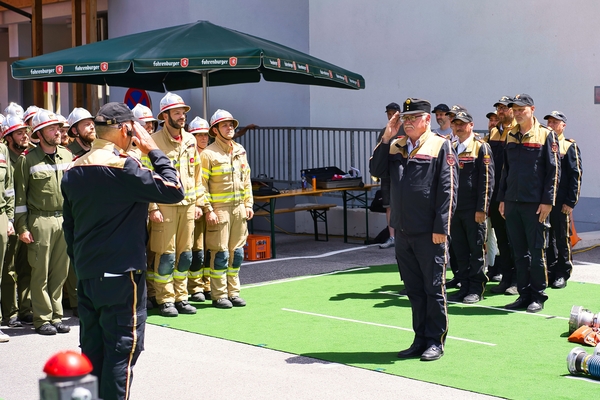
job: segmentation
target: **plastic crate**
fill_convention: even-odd
[[[247,240],[246,244],[244,247],[244,260],[251,261],[262,260],[271,258],[271,251],[270,236],[255,235],[249,234]]]

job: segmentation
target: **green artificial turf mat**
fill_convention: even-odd
[[[248,303],[247,307],[225,310],[213,308],[209,303],[193,303],[198,309],[197,315],[181,315],[177,318],[164,318],[151,311],[149,323],[320,359],[378,371],[466,390],[514,399],[531,399],[536,398],[559,399],[581,398],[600,391],[600,381],[571,377],[567,369],[566,358],[571,349],[580,345],[567,342],[569,313],[573,305],[580,305],[595,313],[600,311],[599,285],[570,282],[565,289],[547,291],[549,298],[539,315],[500,309],[518,297],[487,294],[484,300],[474,305],[450,303],[448,307],[449,329],[444,356],[436,362],[422,362],[417,359],[401,360],[396,357],[397,352],[409,346],[413,339],[410,304],[407,298],[393,295],[402,288],[396,265],[384,265],[329,274],[244,286],[241,295]],[[588,354],[594,351],[587,347]]]

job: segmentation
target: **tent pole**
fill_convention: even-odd
[[[203,118],[208,121],[208,71],[202,71],[202,75],[203,97]]]

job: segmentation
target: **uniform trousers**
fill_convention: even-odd
[[[28,260],[31,267],[31,297],[33,312],[33,319],[34,327],[37,328],[46,323],[59,323],[63,317],[62,296],[63,286],[68,274],[69,260],[66,251],[66,244],[62,227],[63,217],[59,216],[34,215],[31,209],[28,218],[29,229],[35,242],[27,244],[28,252]]]
[[[545,251],[547,244],[547,234],[549,222],[539,223],[539,214],[535,214],[540,204],[536,203],[505,201],[505,208],[506,226],[513,253],[517,279],[517,287],[520,297],[529,302],[538,302],[542,304],[548,299],[544,291],[547,286],[547,269]]]
[[[561,212],[561,207],[557,206],[552,209],[550,216],[549,244],[546,252],[547,256],[549,281],[550,283],[559,278],[569,279],[573,268],[570,238],[570,227],[572,215],[567,215]]]
[[[74,267],[70,261],[68,272],[67,279],[64,286],[68,297],[69,303],[70,308],[76,308],[78,303],[77,294],[77,278]]]
[[[80,346],[82,351],[91,361],[93,368],[92,374],[99,379],[99,397],[103,399],[129,399],[129,392],[133,376],[132,369],[144,347],[145,322],[147,318],[145,272],[131,272],[116,276],[93,278],[79,280],[78,284],[80,331]]]
[[[451,228],[451,246],[456,258],[458,271],[455,276],[461,284],[460,292],[466,295],[471,294],[476,294],[482,297],[485,290],[485,285],[488,280],[484,270],[485,265],[484,258],[484,246],[486,238],[487,226],[485,222],[479,224],[475,220],[475,210],[456,210],[452,219]]]
[[[516,281],[516,275],[514,265],[514,261],[509,243],[505,219],[502,216],[499,211],[499,202],[495,202],[491,204],[490,215],[491,222],[496,236],[499,253],[496,257],[494,266],[498,268],[498,272],[502,274],[502,281],[511,284]]]
[[[208,225],[206,231],[206,246],[210,253],[210,274],[211,296],[213,301],[223,298],[230,298],[239,297],[240,289],[239,270],[243,260],[243,247],[246,242],[248,234],[246,212],[244,204],[234,206],[221,206],[214,210],[218,217],[219,223],[215,225]]]
[[[210,269],[205,262],[204,252],[205,230],[206,226],[205,215],[195,221],[193,246],[192,247],[192,262],[188,276],[188,292],[192,294],[203,292],[203,293],[210,292]]]
[[[188,300],[187,281],[188,272],[192,261],[192,241],[193,237],[195,204],[159,207],[163,217],[163,223],[152,222],[152,227],[150,239],[151,243],[150,249],[155,253],[154,274],[154,287],[158,304],[177,302]]]
[[[396,256],[411,306],[412,310],[412,322],[415,335],[413,343],[423,347],[434,345],[443,347],[447,333],[448,327],[447,308],[445,282],[446,267],[448,260],[448,242],[440,244],[434,244],[432,240],[432,233],[408,235],[397,229],[396,234],[395,248]]]
[[[0,271],[0,289],[3,292],[0,292],[0,296],[3,297],[5,296],[4,292],[5,288],[3,284],[2,280],[6,279],[4,275],[4,271],[3,262],[7,247],[8,241],[8,236],[7,232],[8,228],[8,217],[3,211],[0,215],[0,263],[0,268],[2,268],[2,271]],[[9,318],[13,315],[3,315],[4,310],[2,309],[0,312],[0,321],[2,317]],[[10,294],[11,299],[15,297],[14,286],[12,292],[6,294]],[[7,310],[12,314],[13,310]]]
[[[31,275],[31,268],[27,259],[27,246],[18,239],[18,235],[15,234],[8,237],[8,243],[4,259],[2,275],[1,292],[2,314],[3,318],[8,319],[18,314],[19,318],[24,318],[32,313],[30,285]]]

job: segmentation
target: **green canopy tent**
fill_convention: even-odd
[[[128,35],[18,61],[11,65],[12,75],[15,79],[94,84],[134,88],[159,92],[180,90],[203,87],[204,117],[207,117],[208,87],[244,83],[259,82],[262,76],[266,81],[270,81],[354,89],[365,89],[365,82],[362,76],[306,54],[268,40],[219,26],[206,21],[199,22]]]

